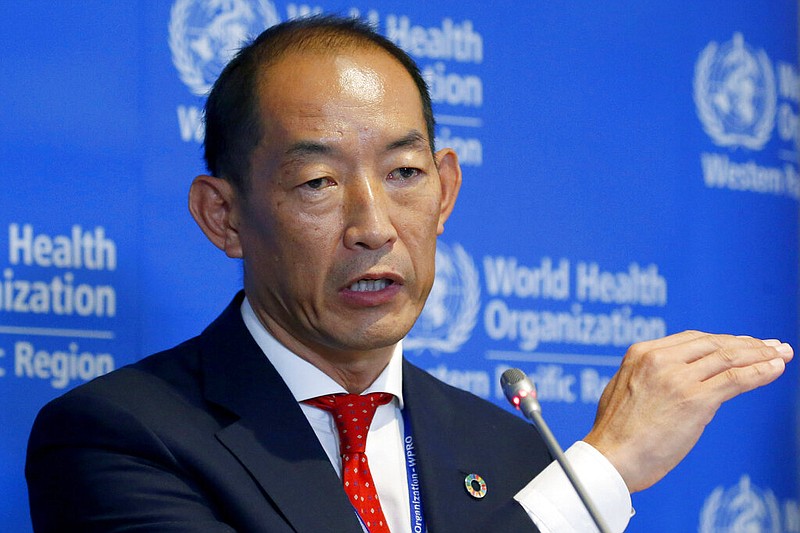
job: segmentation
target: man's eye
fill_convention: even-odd
[[[388,177],[399,180],[407,180],[412,179],[418,176],[422,172],[418,169],[409,167],[402,167],[392,171]]]
[[[303,185],[308,188],[314,190],[319,190],[327,186],[332,182],[327,178],[315,178],[317,179],[310,180],[304,183]]]

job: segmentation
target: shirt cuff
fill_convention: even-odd
[[[523,507],[542,533],[596,532],[597,529],[588,512],[558,463],[554,461],[519,492],[514,497]],[[618,533],[624,531],[632,515],[631,498],[623,479],[613,466],[602,454],[589,444],[579,440],[564,453],[574,471],[581,481],[598,511],[605,521],[611,532]]]

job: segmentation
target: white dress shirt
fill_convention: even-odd
[[[399,342],[387,367],[364,393],[385,392],[396,396],[390,403],[378,407],[369,430],[365,450],[384,514],[393,533],[411,533],[410,508],[403,441],[404,434],[402,380],[402,346]],[[559,466],[554,462],[536,477],[515,496],[542,533],[594,532],[596,529],[577,495]],[[622,478],[604,456],[588,444],[578,441],[565,453],[612,532],[623,532],[631,515],[630,496]],[[241,309],[245,324],[259,346],[281,376],[298,402],[328,394],[347,393],[344,388],[316,367],[292,353],[272,336],[261,323],[245,297]],[[300,402],[301,407],[337,474],[341,477],[338,435],[331,413]]]

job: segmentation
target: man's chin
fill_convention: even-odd
[[[402,320],[396,317],[387,317],[383,320],[367,324],[353,324],[352,328],[339,337],[339,348],[351,351],[373,351],[393,347],[407,335],[413,325],[414,321]]]

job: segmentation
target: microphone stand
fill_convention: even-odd
[[[503,373],[500,380],[503,391],[510,403],[522,412],[534,424],[544,441],[549,451],[556,459],[594,522],[600,533],[611,533],[601,515],[597,510],[583,485],[578,478],[565,456],[560,446],[541,415],[541,406],[538,400],[535,386],[525,373],[518,369],[510,368]]]
[[[602,533],[611,533],[602,517],[594,505],[586,490],[567,460],[560,446],[544,420],[540,412],[534,410],[529,417],[539,432],[552,455],[554,456],[577,493],[598,529]]]

